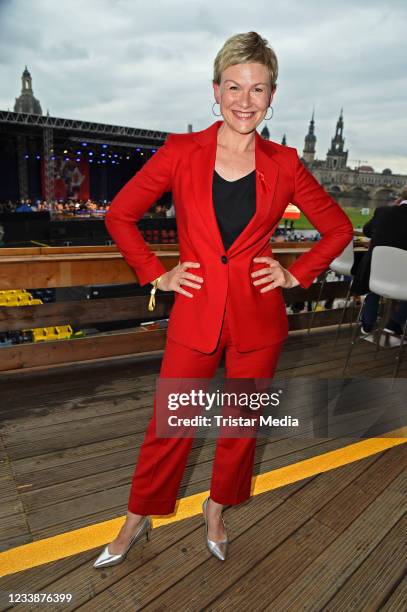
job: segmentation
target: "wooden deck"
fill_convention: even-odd
[[[407,550],[406,541],[407,445],[403,444],[340,467],[255,496],[240,506],[226,508],[224,515],[231,541],[228,559],[223,564],[211,556],[205,547],[202,515],[197,515],[154,529],[151,541],[134,547],[124,564],[98,572],[91,565],[100,547],[4,577],[0,582],[1,610],[8,609],[5,592],[73,593],[73,603],[51,609],[117,610],[266,610],[404,610],[407,596]],[[0,476],[2,482],[0,516],[0,547],[2,551],[124,515],[131,476],[152,408],[153,391],[162,353],[123,359],[0,376],[1,401]],[[310,337],[300,332],[289,336],[275,376],[288,376],[340,377],[350,333],[344,329],[335,347],[333,330],[314,331]],[[258,439],[254,474],[264,474],[354,443],[355,439]],[[180,489],[180,497],[187,497],[209,489],[215,440],[195,440]],[[353,351],[350,375],[364,377],[392,376],[396,349],[382,349],[374,361],[374,345],[361,340]],[[407,378],[407,355],[398,376]],[[42,609],[44,604],[21,606],[15,609]]]

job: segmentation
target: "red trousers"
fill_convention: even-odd
[[[154,397],[154,410],[141,446],[137,463],[133,476],[128,505],[128,510],[133,513],[143,515],[160,515],[170,514],[174,512],[178,492],[193,438],[158,438],[155,434],[156,410],[156,401]],[[227,301],[220,335],[216,349],[208,354],[187,347],[167,338],[159,376],[170,378],[212,378],[216,371],[225,349],[225,378],[272,378],[285,340],[261,349],[241,353],[237,351],[230,333]],[[250,497],[251,482],[257,438],[227,438],[217,437],[210,491],[211,499],[223,505],[231,505],[241,503]]]

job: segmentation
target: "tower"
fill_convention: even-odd
[[[32,86],[32,80],[31,75],[26,66],[21,78],[22,80],[22,87],[20,96],[16,99],[14,107],[14,112],[28,113],[38,115],[43,115],[40,103],[34,96]]]
[[[303,158],[306,163],[312,163],[315,158],[315,151],[316,137],[314,133],[314,110],[313,110],[308,132],[304,140]]]
[[[337,122],[336,127],[335,135],[331,141],[331,146],[327,153],[326,164],[327,168],[333,170],[346,168],[348,152],[344,150],[343,125],[343,109],[341,109],[339,118]]]
[[[286,138],[286,134],[284,132],[283,137],[281,143],[282,145],[286,146],[287,142]]]

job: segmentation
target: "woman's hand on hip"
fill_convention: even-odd
[[[200,262],[193,262],[187,261],[180,263],[171,270],[163,274],[158,284],[158,289],[165,291],[175,291],[189,297],[194,297],[194,294],[191,293],[182,288],[182,286],[187,286],[200,289],[203,278],[187,271],[188,267],[200,267]]]
[[[299,285],[299,281],[286,269],[276,260],[267,256],[259,257],[253,259],[254,262],[263,262],[267,265],[263,268],[251,273],[252,278],[261,277],[253,282],[254,285],[259,285],[264,284],[265,286],[260,289],[260,292],[265,292],[278,287],[285,288],[287,289]]]

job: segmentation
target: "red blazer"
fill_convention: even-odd
[[[261,348],[286,338],[288,334],[288,321],[281,287],[260,293],[261,285],[254,285],[250,273],[261,268],[266,264],[251,261],[258,256],[273,256],[270,238],[288,203],[295,203],[323,236],[308,252],[302,254],[288,269],[305,289],[342,251],[353,237],[353,227],[345,212],[326,192],[300,161],[296,149],[263,139],[256,131],[255,139],[256,187],[256,213],[225,254],[214,211],[212,196],[212,181],[217,145],[217,131],[221,124],[220,119],[206,129],[194,133],[170,134],[165,143],[126,184],[114,198],[105,217],[106,227],[126,261],[136,272],[140,285],[144,286],[167,270],[142,238],[136,223],[165,191],[172,191],[176,215],[181,261],[198,261],[201,267],[188,269],[204,279],[200,289],[185,287],[194,297],[188,297],[176,292],[168,326],[168,337],[182,344],[205,353],[213,352],[219,337],[227,294],[230,301],[231,329],[238,351],[248,351]]]

